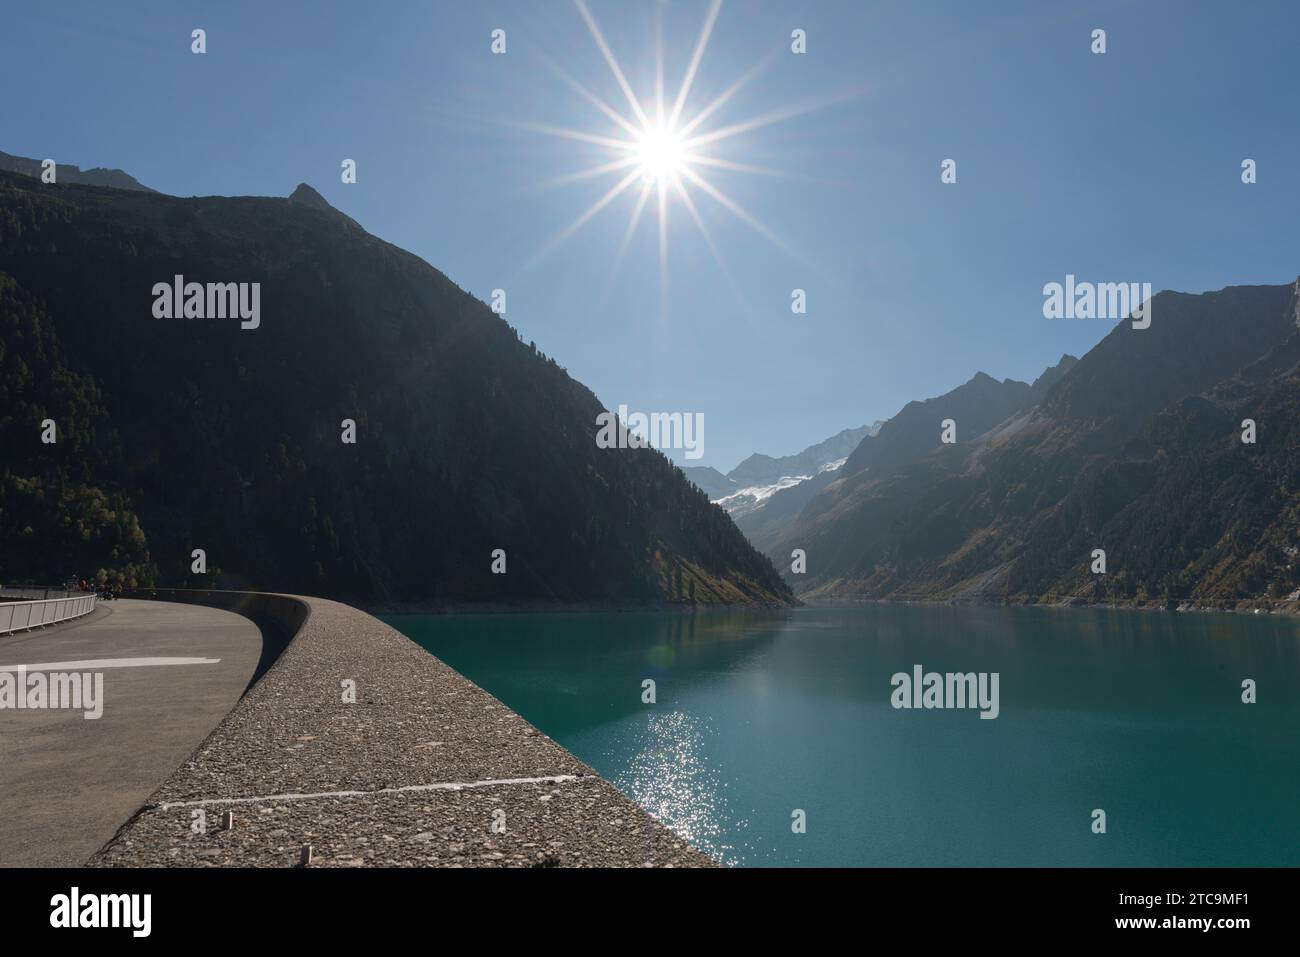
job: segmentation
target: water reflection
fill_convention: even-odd
[[[634,722],[643,726],[639,731],[628,729],[629,736],[640,741],[630,742],[627,764],[612,782],[657,819],[700,848],[724,861],[729,861],[732,849],[725,839],[721,775],[708,761],[713,732],[706,720],[678,711],[651,714]]]
[[[479,684],[501,697],[515,710],[557,738],[644,712],[643,681],[654,680],[660,708],[725,675],[752,671],[755,659],[771,647],[791,624],[791,612],[747,611],[706,611],[695,614],[659,613],[424,616],[395,616],[386,620]],[[495,688],[507,689],[508,698]]]
[[[1294,619],[1078,609],[863,606],[778,612],[730,611],[672,614],[503,615],[392,619],[395,625],[547,732],[679,833],[727,862],[748,864],[1110,866],[1300,865],[1300,644]],[[999,672],[1002,708],[997,720],[980,720],[976,711],[892,709],[890,676],[919,664],[928,672]],[[1111,829],[1102,840],[1089,831],[1091,809],[1106,808]],[[1241,681],[1258,681],[1259,704],[1241,703]],[[807,812],[807,834],[795,835],[789,825],[795,808]],[[644,680],[655,681],[656,701],[642,703]]]

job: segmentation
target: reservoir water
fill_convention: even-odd
[[[769,611],[388,616],[386,620],[550,735],[669,826],[726,864],[846,866],[1300,866],[1300,622],[1282,617],[1103,610],[862,605]],[[894,708],[892,675],[922,672],[998,673],[998,717],[981,719],[978,708]],[[1255,681],[1257,703],[1243,703],[1243,681]],[[644,703],[646,681],[654,681],[654,703]],[[1105,833],[1096,833],[1097,810],[1104,811]]]

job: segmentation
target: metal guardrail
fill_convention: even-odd
[[[89,613],[95,609],[96,597],[93,593],[75,597],[44,600],[0,602],[0,635],[58,623],[76,618]]]
[[[61,598],[79,597],[84,593],[77,589],[72,589],[61,587],[26,586],[24,587],[0,587],[0,601],[35,600],[41,600]]]

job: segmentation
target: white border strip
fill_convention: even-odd
[[[199,657],[139,657],[133,658],[98,659],[26,664],[0,665],[0,672],[97,671],[116,668],[174,666],[209,664],[219,663],[222,659]]]
[[[448,790],[455,791],[496,786],[509,785],[571,782],[580,779],[577,775],[565,774],[553,776],[485,780],[470,782],[449,782],[413,785],[367,791],[361,790],[347,790],[307,793],[288,793],[273,795],[232,798],[222,798],[162,803],[149,810],[168,810],[181,807],[193,807],[223,804],[245,804],[265,802],[281,802],[346,797],[355,797]]]

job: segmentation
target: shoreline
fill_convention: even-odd
[[[489,602],[477,603],[471,602],[419,601],[413,602],[390,602],[353,606],[368,614],[375,616],[414,615],[474,615],[497,614],[584,614],[588,613],[619,614],[653,613],[682,615],[723,610],[742,610],[770,612],[796,609],[805,603],[788,604],[764,603],[742,604],[697,603],[692,605],[675,603],[651,604],[584,602]]]
[[[862,605],[885,605],[942,607],[1087,609],[1179,613],[1211,613],[1300,617],[1300,601],[1263,602],[1259,599],[1244,599],[1233,607],[1186,603],[1171,607],[1159,602],[1097,602],[1074,599],[1046,601],[987,601],[963,599],[891,599],[836,597],[801,598],[794,604],[650,604],[586,602],[482,602],[392,602],[352,606],[375,616],[431,615],[580,614],[631,614],[642,613],[682,615],[725,610],[763,612],[792,611],[804,607],[840,607]]]
[[[1160,602],[1097,602],[1074,599],[1046,601],[987,601],[960,599],[879,599],[847,598],[818,598],[802,599],[805,605],[826,607],[870,604],[891,605],[908,605],[938,607],[1006,608],[1085,609],[1178,613],[1221,613],[1226,614],[1300,616],[1300,602],[1275,603],[1270,605],[1252,604],[1260,599],[1244,599],[1234,607],[1228,607],[1184,602],[1172,607]],[[1280,603],[1289,607],[1278,607]]]

